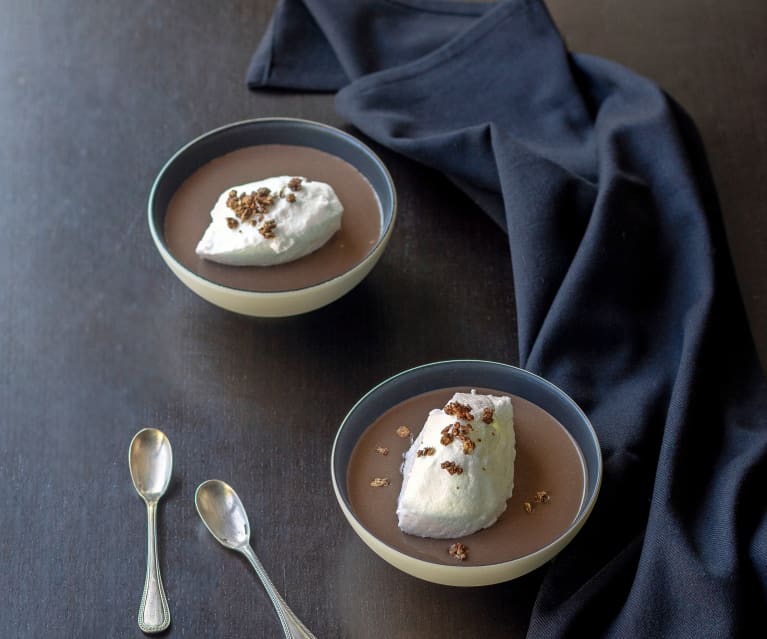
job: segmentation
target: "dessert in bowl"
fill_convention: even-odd
[[[563,391],[532,373],[505,364],[474,360],[457,360],[429,364],[405,371],[379,384],[359,400],[344,419],[334,442],[331,462],[333,487],[342,512],[356,533],[380,557],[406,573],[436,583],[458,586],[480,586],[510,580],[537,568],[560,552],[582,528],[597,499],[602,473],[601,455],[596,435],[584,413]],[[478,513],[470,500],[461,506],[460,490],[477,495],[494,492],[475,485],[481,473],[493,474],[496,497],[509,487],[508,465],[513,465],[512,495],[499,509],[497,499],[487,499],[488,514]],[[510,430],[496,456],[489,441],[502,438],[501,427]],[[429,425],[439,419],[441,437],[435,441]],[[491,400],[496,416],[482,409]],[[511,412],[501,406],[502,401],[511,401]],[[465,527],[474,520],[479,527]]]
[[[396,193],[387,169],[373,151],[351,135],[324,124],[289,118],[264,118],[231,124],[202,135],[179,150],[162,168],[151,189],[148,205],[149,230],[160,255],[175,275],[196,294],[225,309],[252,316],[277,317],[308,312],[336,300],[357,285],[378,262],[391,236],[396,216]]]

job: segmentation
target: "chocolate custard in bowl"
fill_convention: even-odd
[[[219,156],[204,164],[183,181],[170,200],[164,220],[164,236],[169,251],[180,263],[202,278],[229,287],[246,291],[273,292],[301,289],[327,281],[347,271],[363,260],[375,246],[381,235],[382,213],[379,201],[371,184],[354,166],[335,155],[313,148],[287,144],[260,144],[241,148]],[[311,180],[325,182],[332,186],[344,208],[340,230],[320,249],[295,261],[271,266],[232,266],[220,264],[199,257],[194,251],[210,221],[210,212],[220,194],[234,186],[282,175],[304,177]]]
[[[396,505],[402,482],[400,467],[412,440],[398,436],[397,429],[406,425],[416,438],[431,409],[443,407],[455,392],[470,392],[466,387],[453,387],[426,392],[401,402],[384,413],[362,434],[351,455],[347,476],[347,489],[352,509],[362,525],[381,541],[401,552],[429,562],[480,566],[513,560],[533,553],[558,539],[574,522],[584,502],[586,473],[584,461],[578,446],[566,429],[550,414],[530,401],[502,391],[477,388],[477,393],[510,396],[513,405],[516,452],[513,495],[496,523],[485,529],[459,539],[438,539],[422,538],[403,533],[397,526]],[[468,557],[460,563],[448,553],[449,546],[458,540],[468,547]],[[390,485],[370,486],[375,478],[390,480]]]

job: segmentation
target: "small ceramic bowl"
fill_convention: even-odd
[[[341,509],[352,528],[371,549],[387,562],[408,574],[435,583],[456,586],[483,586],[510,580],[532,571],[554,557],[571,541],[586,521],[596,502],[602,475],[602,459],[596,434],[585,414],[563,391],[537,375],[509,365],[479,360],[457,360],[432,363],[405,371],[383,382],[371,390],[358,401],[343,420],[333,445],[331,463],[333,487]],[[496,561],[492,550],[490,559],[482,565],[425,559],[417,547],[421,540],[396,530],[396,514],[390,513],[396,542],[386,543],[364,525],[354,508],[348,484],[348,469],[356,445],[367,429],[392,407],[424,393],[454,387],[495,389],[523,399],[546,412],[562,425],[574,443],[573,449],[579,451],[582,467],[583,492],[579,502],[574,501],[572,521],[555,530],[553,540],[541,547],[533,547],[522,556]],[[542,447],[542,455],[551,454],[546,448],[547,441],[539,441],[536,446]],[[518,432],[516,466],[521,463]],[[465,541],[471,547],[472,543],[470,535]],[[507,538],[505,533],[500,537],[503,544]],[[406,538],[401,544],[396,535]]]
[[[276,317],[295,315],[319,308],[339,298],[359,283],[370,271],[380,258],[391,236],[396,216],[396,194],[390,174],[376,154],[359,140],[340,130],[320,123],[291,118],[265,118],[239,122],[218,128],[195,139],[176,152],[160,171],[151,189],[148,202],[148,221],[152,238],[162,258],[174,274],[194,292],[211,303],[228,310],[251,316]],[[365,256],[346,270],[320,282],[284,290],[246,290],[226,285],[200,275],[179,260],[170,250],[165,235],[164,222],[169,203],[183,182],[202,166],[233,151],[259,145],[291,145],[311,148],[336,156],[357,169],[372,187],[380,204],[380,233]]]

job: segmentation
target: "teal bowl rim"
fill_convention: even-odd
[[[475,366],[493,368],[501,372],[510,373],[517,379],[524,379],[537,388],[555,398],[575,414],[584,428],[591,450],[585,452],[581,443],[577,441],[568,424],[563,422],[557,415],[553,415],[576,441],[583,461],[585,476],[584,496],[577,514],[569,526],[548,544],[522,557],[496,563],[479,566],[444,565],[445,569],[480,571],[491,566],[511,565],[524,559],[546,555],[548,550],[579,529],[591,513],[599,495],[603,474],[603,460],[598,437],[587,415],[570,396],[557,386],[537,374],[512,365],[494,361],[474,359],[458,359],[433,362],[417,366],[400,372],[382,381],[367,392],[355,403],[342,420],[333,442],[331,457],[331,472],[332,482],[337,499],[342,500],[344,508],[367,533],[392,552],[405,557],[412,561],[427,564],[432,563],[406,553],[383,542],[364,526],[356,515],[348,497],[346,478],[348,454],[343,466],[338,455],[339,443],[348,424],[358,410],[388,387],[401,380],[435,368]],[[465,381],[459,383],[447,382],[441,387],[469,386]],[[522,397],[532,401],[551,414],[549,408],[530,398],[515,392]],[[364,428],[350,445],[352,451]],[[379,416],[395,403],[377,412]],[[491,386],[476,382],[475,386]],[[436,390],[440,386],[433,386],[428,390]]]
[[[165,162],[152,183],[147,202],[147,218],[150,234],[155,244],[163,249],[176,266],[191,276],[220,288],[239,293],[263,296],[277,295],[308,290],[323,286],[340,278],[361,265],[377,253],[380,246],[388,241],[396,222],[398,204],[396,191],[392,177],[388,169],[381,159],[370,147],[354,136],[333,126],[319,122],[300,118],[280,117],[263,117],[243,120],[223,125],[199,135],[181,147]],[[199,146],[222,134],[241,127],[249,127],[270,124],[282,124],[303,128],[310,128],[329,135],[355,147],[364,155],[368,157],[381,174],[386,185],[387,196],[391,199],[391,206],[384,210],[384,205],[377,189],[373,188],[381,208],[381,227],[378,240],[359,261],[343,272],[313,284],[296,288],[264,291],[236,288],[203,276],[194,271],[177,259],[168,247],[162,230],[158,228],[158,223],[164,221],[165,213],[156,211],[158,190],[176,163]],[[229,152],[248,146],[232,148]],[[324,149],[313,146],[309,148]]]

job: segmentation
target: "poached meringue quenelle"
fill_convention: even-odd
[[[301,177],[277,176],[229,188],[219,196],[211,212],[211,221],[196,248],[196,253],[203,258],[224,264],[240,266],[269,266],[296,260],[320,248],[340,229],[343,207],[332,187],[328,184]]]
[[[402,468],[403,482],[397,505],[398,526],[403,532],[421,537],[444,538],[463,537],[493,524],[506,509],[506,502],[511,497],[514,483],[515,439],[512,404],[509,397],[472,393],[455,393],[444,409],[431,410],[421,431],[406,453]]]

